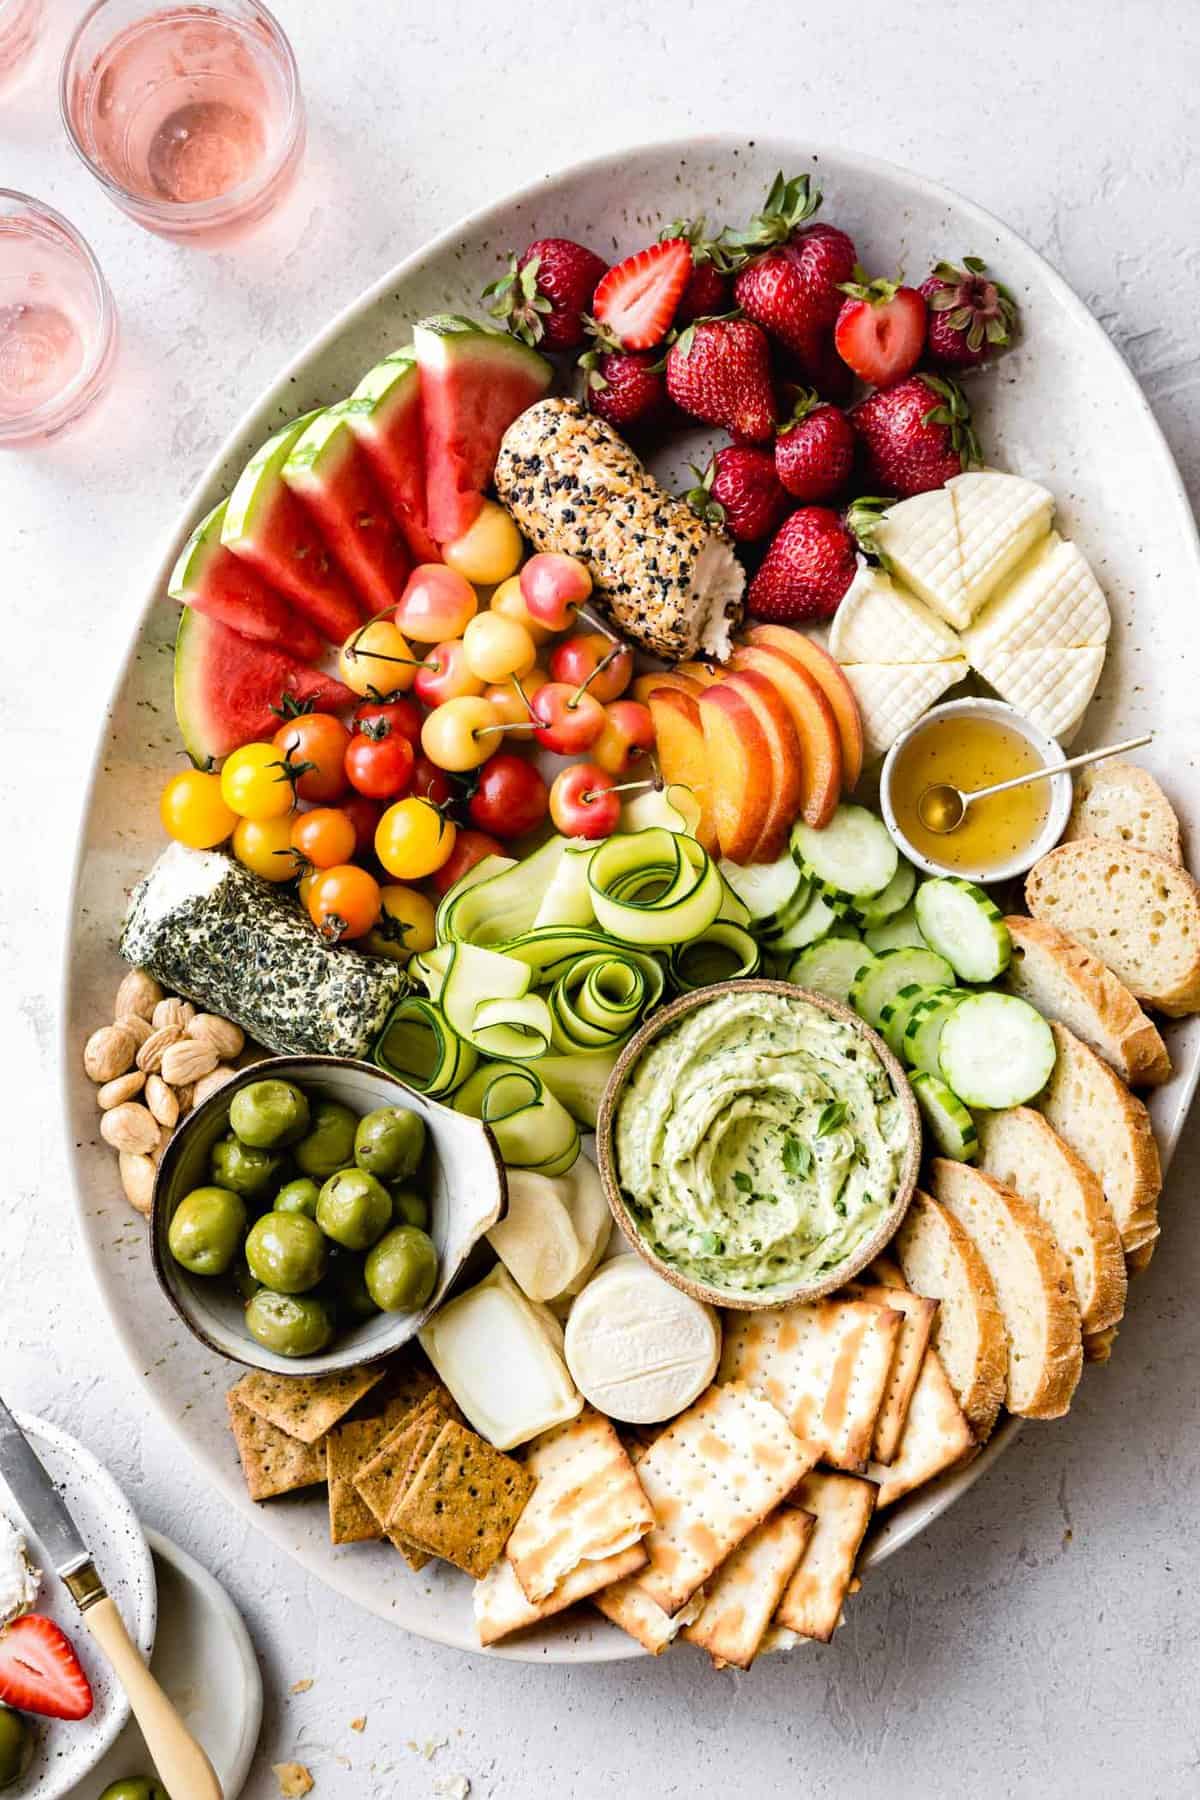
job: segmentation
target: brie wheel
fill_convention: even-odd
[[[645,1424],[668,1420],[689,1406],[713,1381],[720,1356],[721,1330],[716,1311],[670,1285],[635,1255],[620,1256],[600,1269],[575,1300],[565,1329],[566,1364],[577,1387],[598,1410],[622,1422]]]

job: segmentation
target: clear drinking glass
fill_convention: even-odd
[[[116,315],[109,287],[88,245],[61,215],[42,203],[12,190],[0,189],[0,447],[28,444],[54,436],[81,415],[103,389],[116,348]]]
[[[35,42],[41,22],[43,0],[0,0],[0,87],[23,61]]]
[[[80,22],[65,54],[60,83],[61,115],[74,148],[117,205],[145,228],[175,239],[221,245],[269,213],[290,186],[304,149],[305,117],[294,56],[282,29],[259,0],[220,0],[219,4],[148,5],[136,0],[97,0]]]

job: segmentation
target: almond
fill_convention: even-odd
[[[231,1060],[240,1054],[245,1044],[245,1036],[241,1028],[232,1021],[216,1015],[202,1013],[195,1016],[186,1027],[186,1036],[210,1045],[216,1050],[220,1059]]]
[[[217,1052],[211,1045],[184,1037],[178,1037],[164,1052],[160,1065],[162,1078],[172,1086],[194,1083],[217,1068],[220,1059]]]
[[[134,1035],[122,1026],[114,1024],[102,1027],[93,1033],[85,1045],[83,1057],[85,1071],[95,1083],[104,1084],[128,1071],[134,1062],[137,1051],[137,1044]]]
[[[151,1212],[155,1177],[155,1164],[148,1155],[124,1153],[119,1156],[119,1167],[122,1184],[127,1200],[140,1214],[147,1215]]]
[[[164,999],[164,992],[160,984],[144,970],[133,968],[125,975],[118,989],[114,1011],[118,1020],[127,1013],[138,1016],[150,1022],[156,1006]]]
[[[180,1111],[178,1096],[160,1074],[154,1073],[146,1079],[145,1104],[161,1126],[172,1127],[177,1123]]]
[[[183,1031],[195,1015],[196,1009],[191,1003],[181,999],[172,997],[160,1000],[153,1010],[152,1021],[155,1029],[170,1027]]]
[[[103,1113],[100,1124],[101,1134],[107,1143],[120,1152],[137,1155],[147,1155],[159,1145],[159,1124],[147,1107],[135,1101],[127,1101]]]
[[[237,1071],[222,1064],[196,1081],[192,1090],[191,1103],[193,1109],[200,1106],[204,1100],[224,1086],[232,1079]]]
[[[153,1031],[138,1050],[136,1058],[138,1068],[147,1074],[161,1071],[164,1054],[168,1049],[182,1039],[182,1030],[174,1026],[165,1026]]]
[[[146,1078],[140,1071],[133,1070],[104,1084],[98,1089],[96,1097],[101,1110],[107,1111],[137,1096],[143,1087]]]
[[[149,1020],[140,1014],[128,1013],[118,1014],[116,1022],[121,1028],[128,1031],[134,1038],[136,1044],[139,1048],[153,1032],[153,1027]]]

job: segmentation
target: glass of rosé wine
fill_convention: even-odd
[[[305,117],[295,61],[289,42],[270,12],[256,0],[218,0],[218,4],[145,4],[135,0],[96,0],[77,26],[63,61],[59,95],[63,119],[73,147],[116,204],[143,227],[176,240],[223,246],[266,215],[290,188],[304,148]]]
[[[0,189],[0,447],[26,445],[53,437],[83,413],[104,387],[116,349],[116,315],[109,287],[89,247],[68,222],[49,206],[14,191]]]
[[[0,0],[0,88],[6,85],[8,79],[24,61],[36,40],[42,17],[43,0]]]

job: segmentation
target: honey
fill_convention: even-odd
[[[898,827],[918,852],[945,867],[982,878],[1030,853],[1045,828],[1050,808],[1052,781],[1045,780],[970,804],[960,825],[945,834],[929,830],[918,815],[918,803],[926,788],[948,782],[964,794],[1045,766],[1037,748],[1018,730],[996,718],[960,714],[939,718],[913,736],[897,758],[891,773],[891,802]]]

